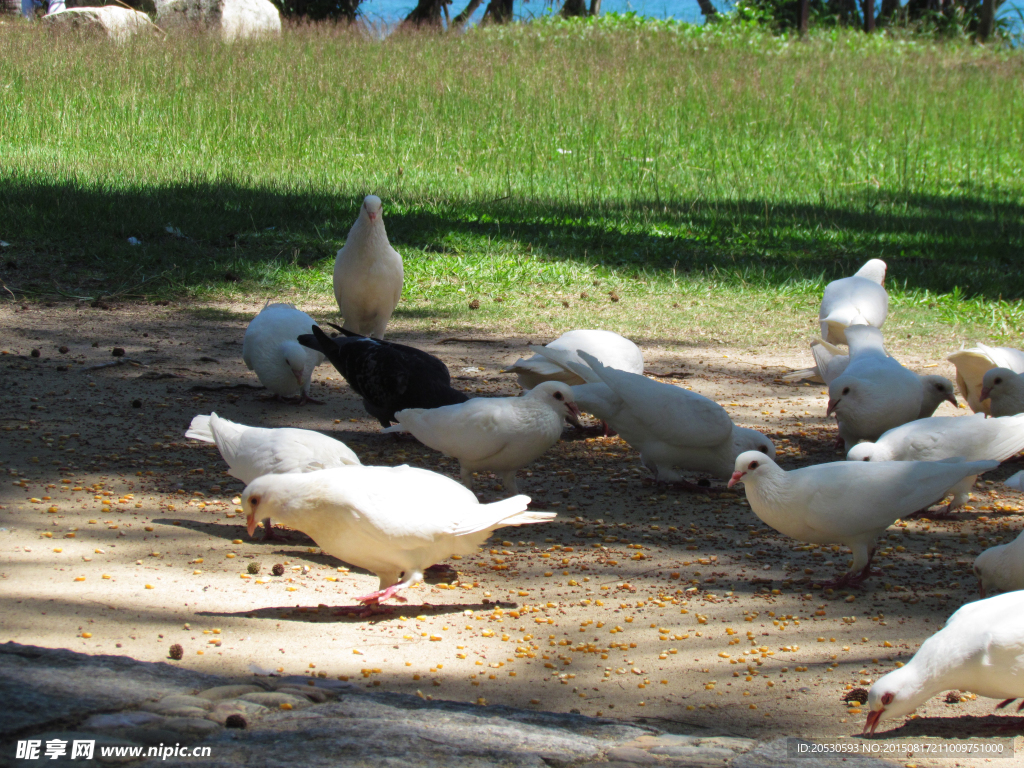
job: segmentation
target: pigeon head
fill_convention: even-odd
[[[942,401],[950,402],[954,407],[958,407],[953,383],[945,377],[938,375],[922,376],[923,397],[922,404],[922,415],[930,416]]]
[[[374,195],[369,195],[364,198],[361,214],[365,213],[368,220],[372,223],[381,220],[382,208],[382,202],[380,198]]]
[[[1024,392],[1024,384],[1020,375],[1010,369],[997,367],[990,369],[984,374],[980,396],[983,401],[994,396],[997,400],[1005,396],[1019,398]]]
[[[260,476],[247,485],[242,494],[242,508],[246,515],[247,530],[250,537],[254,536],[257,520],[272,517],[276,520],[282,521],[281,486],[287,484],[287,475],[271,475]]]
[[[888,461],[893,460],[892,451],[884,446],[877,443],[867,442],[862,442],[851,448],[847,455],[847,461]]]
[[[933,693],[926,691],[917,669],[912,659],[910,663],[885,675],[873,684],[868,695],[868,704],[869,710],[863,732],[874,733],[879,723],[884,719],[900,717],[910,714]]]
[[[830,416],[841,409],[846,410],[861,399],[862,395],[860,383],[851,377],[845,376],[840,376],[829,385],[829,398],[826,415]]]
[[[763,434],[755,430],[741,427],[733,427],[733,441],[734,455],[738,456],[745,452],[756,451],[773,458],[776,454],[776,449],[773,442]]]
[[[735,460],[734,471],[727,485],[730,489],[739,481],[749,482],[768,475],[778,468],[773,459],[766,454],[758,450],[749,450],[739,455]]]
[[[578,419],[580,415],[580,411],[575,401],[571,386],[562,382],[554,381],[548,381],[540,384],[526,393],[523,397],[532,397],[546,403],[564,418],[571,417]]]

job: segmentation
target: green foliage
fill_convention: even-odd
[[[19,296],[208,295],[297,292],[330,298],[331,265],[365,193],[384,198],[388,231],[407,264],[407,317],[470,318],[467,296],[490,297],[472,317],[482,322],[604,324],[612,290],[640,324],[646,308],[748,293],[757,304],[795,290],[809,313],[814,289],[876,255],[889,262],[894,301],[913,300],[921,313],[954,313],[1020,332],[1019,299],[1024,296],[1024,178],[1019,157],[1024,141],[1024,60],[1021,53],[822,29],[801,43],[751,24],[695,26],[625,15],[484,28],[460,36],[404,35],[380,41],[332,26],[291,29],[280,39],[224,45],[210,38],[137,39],[122,47],[69,36],[41,39],[27,24],[0,35],[0,237],[11,243],[0,261],[0,276]]]

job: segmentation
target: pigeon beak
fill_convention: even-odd
[[[955,395],[951,394],[944,399],[952,404],[955,408],[959,408],[959,404],[956,399]]]
[[[983,387],[980,393],[980,397],[981,401],[988,400],[991,392],[990,388]]]
[[[986,590],[983,581],[979,578],[978,588],[980,597],[980,599],[986,599]]]
[[[247,516],[246,520],[247,528],[248,535],[252,538],[255,532],[256,526],[255,512],[250,512]]]
[[[727,484],[727,488],[732,488],[736,483],[740,481],[745,474],[744,472],[736,471],[735,470]]]
[[[567,402],[566,405],[573,417],[578,421],[581,415],[581,411],[575,402]]]
[[[378,216],[378,213],[367,209],[367,214],[370,221],[372,222],[376,220]]]
[[[866,722],[862,733],[869,733],[874,734],[876,728],[881,718],[881,716],[884,711],[884,707],[878,710],[874,710],[868,713]]]
[[[835,410],[841,400],[831,400],[831,398],[828,402],[826,414],[827,416],[831,416]]]

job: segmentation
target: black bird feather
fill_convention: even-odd
[[[450,373],[442,361],[426,352],[407,345],[365,337],[330,324],[344,335],[332,339],[317,325],[312,326],[312,333],[298,336],[299,344],[323,353],[362,399],[366,411],[386,427],[395,421],[395,412],[407,408],[434,408],[468,401],[467,395],[451,387]]]

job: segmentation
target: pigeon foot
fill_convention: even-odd
[[[308,404],[319,405],[324,405],[325,401],[315,399],[310,397],[306,395],[302,395],[298,400],[297,404],[300,406]]]
[[[392,597],[401,602],[407,602],[406,597],[395,594],[406,585],[403,584],[395,584],[383,590],[378,590],[359,597],[354,598],[359,602],[368,606],[373,605],[378,605],[382,602]]]
[[[264,532],[262,539],[264,541],[275,541],[279,542],[286,541],[287,537],[276,534],[272,526],[270,518],[267,518],[262,521]]]

